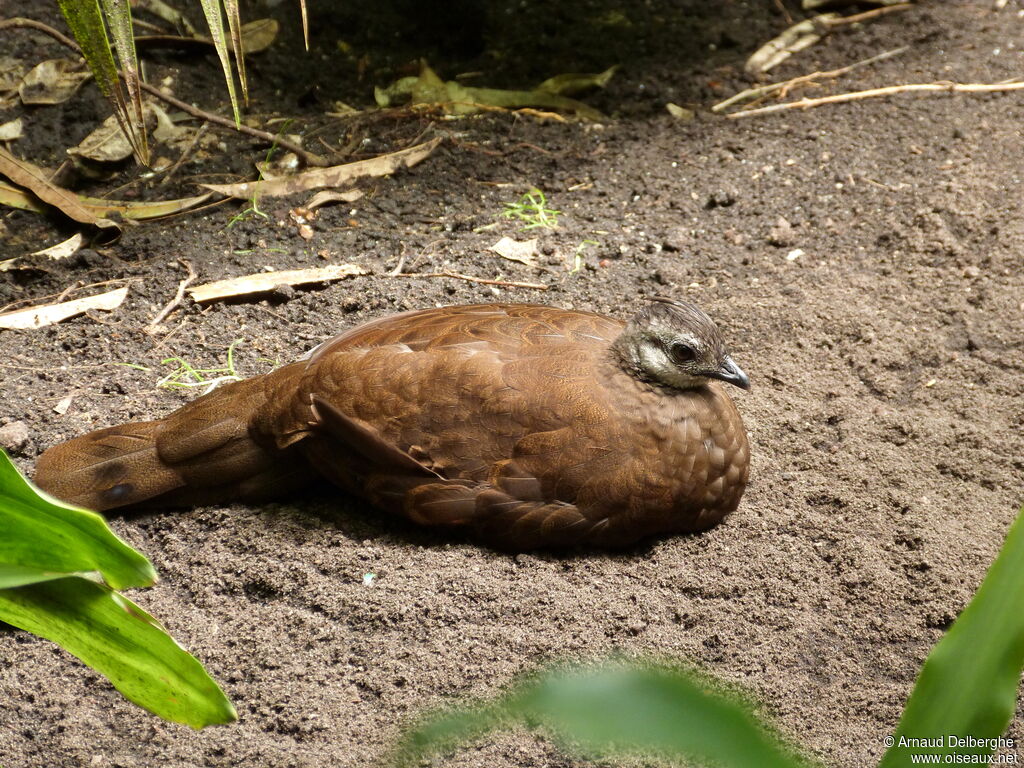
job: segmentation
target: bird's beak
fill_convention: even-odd
[[[726,356],[720,369],[706,374],[710,378],[714,378],[735,385],[747,391],[750,387],[750,380],[746,373],[728,356]]]

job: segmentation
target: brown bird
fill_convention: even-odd
[[[531,305],[503,304],[458,306],[409,312],[369,322],[321,344],[303,359],[257,378],[225,385],[159,420],[105,428],[48,449],[38,460],[35,482],[44,490],[71,503],[98,510],[142,504],[176,506],[276,498],[310,483],[318,474],[384,510],[425,525],[464,529],[498,549],[517,550],[577,545],[621,547],[653,534],[698,531],[712,526],[737,507],[748,478],[749,448],[741,418],[720,380],[748,389],[750,380],[728,355],[719,331],[709,316],[692,304],[660,299],[641,309],[628,323],[591,313]]]

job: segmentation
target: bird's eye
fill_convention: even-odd
[[[695,359],[696,353],[693,347],[685,343],[678,342],[671,345],[670,350],[670,355],[674,363],[681,364],[689,362]]]

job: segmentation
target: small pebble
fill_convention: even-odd
[[[30,433],[28,426],[24,421],[14,421],[0,427],[0,447],[9,453],[16,454],[20,453],[26,446],[28,442]]]

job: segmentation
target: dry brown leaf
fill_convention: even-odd
[[[775,38],[765,44],[750,56],[745,66],[746,71],[753,75],[764,74],[788,58],[793,54],[818,42],[829,32],[828,22],[839,17],[838,13],[826,13],[800,22],[788,28]]]
[[[133,154],[133,147],[131,142],[124,132],[116,116],[110,115],[97,128],[92,131],[76,146],[67,150],[68,155],[83,157],[98,162],[119,162],[128,158]]]
[[[29,105],[48,105],[59,104],[71,98],[84,81],[91,77],[90,71],[83,69],[82,61],[75,59],[52,59],[40,63],[26,74],[19,87],[19,94],[23,103]]]
[[[23,134],[23,123],[21,118],[17,118],[0,125],[0,141],[13,141],[19,139]]]
[[[241,27],[241,35],[243,51],[247,54],[259,52],[269,47],[275,40],[279,30],[279,24],[276,20],[268,18],[251,21]]]
[[[6,205],[14,208],[42,213],[48,209],[32,194],[24,190],[0,181],[0,205]]]
[[[136,202],[104,200],[82,196],[76,196],[78,205],[89,215],[101,217],[114,213],[131,220],[143,220],[157,218],[181,212],[200,205],[211,197],[212,192],[192,197],[162,201]],[[41,213],[47,210],[36,195],[0,181],[0,204]],[[0,173],[4,173],[4,153],[0,148]],[[121,229],[114,227],[109,232],[119,232]],[[73,194],[64,189],[67,194]]]
[[[93,309],[108,311],[115,309],[122,304],[129,288],[123,287],[112,291],[80,299],[54,304],[38,305],[0,315],[0,328],[13,329],[33,329],[45,327]]]
[[[295,286],[313,283],[330,282],[348,277],[368,274],[368,271],[357,265],[348,263],[317,268],[260,273],[208,283],[187,289],[195,301],[200,302],[266,293],[281,285]]]
[[[205,184],[201,186],[229,197],[246,200],[256,197],[271,197],[287,195],[320,187],[336,187],[350,185],[361,178],[386,176],[401,168],[412,167],[428,157],[441,142],[442,138],[436,138],[431,141],[398,151],[366,160],[325,168],[315,168],[296,175],[269,180],[222,185]]]
[[[0,147],[0,173],[16,184],[29,190],[41,200],[60,209],[68,217],[78,222],[95,226],[101,229],[121,232],[120,226],[114,222],[97,215],[85,207],[76,195],[68,190],[51,183],[42,169],[26,161],[21,160]]]
[[[313,211],[327,204],[337,202],[345,202],[349,203],[354,202],[363,197],[365,193],[361,190],[357,189],[351,189],[347,190],[323,190],[314,194],[304,207]]]
[[[29,255],[36,256],[45,256],[53,260],[57,260],[66,258],[72,255],[80,249],[84,241],[84,237],[80,232],[76,234],[64,241],[44,249],[39,250]]]
[[[487,249],[506,259],[530,266],[536,266],[536,262],[538,238],[534,238],[526,241],[517,241],[507,236],[502,238]]]

